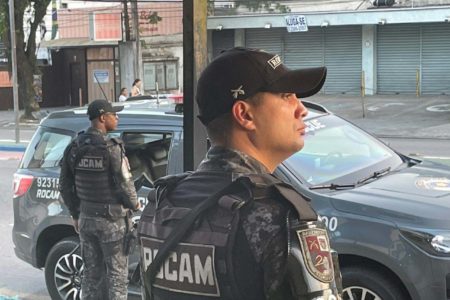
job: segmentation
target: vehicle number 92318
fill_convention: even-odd
[[[330,232],[334,232],[337,229],[338,225],[338,219],[335,217],[322,216],[318,216],[319,221],[322,221],[327,228]]]
[[[50,188],[57,189],[59,184],[59,178],[43,177],[38,177],[37,180],[37,187],[42,188]]]

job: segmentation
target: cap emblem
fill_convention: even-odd
[[[237,99],[239,95],[245,95],[245,91],[241,88],[243,88],[243,85],[241,85],[236,89],[231,89],[231,93],[232,93],[234,99]]]
[[[275,70],[278,66],[282,64],[281,57],[280,59],[279,55],[275,55],[275,56],[271,58],[268,62],[273,69]]]
[[[101,113],[104,113],[106,111],[103,109],[99,109],[100,114]]]

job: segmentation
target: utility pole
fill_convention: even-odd
[[[136,43],[136,49],[135,70],[135,79],[141,77],[141,64],[140,43],[139,22],[138,8],[138,4],[137,0],[132,0],[132,8],[133,28],[134,36]]]
[[[183,83],[184,97],[183,102],[184,116],[183,121],[184,128],[183,132],[184,136],[183,150],[184,156],[184,171],[194,170],[204,157],[207,150],[207,137],[205,129],[196,116],[198,115],[198,109],[195,103],[196,85],[197,81],[202,70],[206,67],[207,61],[207,29],[207,0],[192,0],[183,2]]]
[[[125,37],[125,41],[130,41],[130,26],[129,21],[128,6],[128,2],[129,1],[125,0],[123,2],[123,13],[124,23]]]
[[[19,110],[18,91],[17,68],[16,45],[16,32],[15,28],[14,5],[14,0],[9,0],[9,15],[11,35],[11,53],[12,73],[13,95],[14,110],[15,120],[15,142],[18,143],[20,142],[19,115]]]

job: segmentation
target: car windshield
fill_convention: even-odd
[[[398,167],[403,162],[400,156],[375,138],[348,122],[334,115],[325,115],[305,122],[307,126],[306,131],[304,148],[286,160],[284,164],[295,174],[311,185],[316,185],[325,183],[344,184],[354,183],[379,169],[388,167],[392,170]]]

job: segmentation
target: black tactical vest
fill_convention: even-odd
[[[76,153],[73,164],[75,179],[76,194],[81,201],[98,203],[113,204],[119,204],[120,200],[115,194],[115,189],[110,166],[110,156],[107,148],[115,145],[114,140],[106,140],[103,136],[95,134],[83,133],[75,140]]]
[[[194,199],[200,195],[186,194],[186,202],[188,206],[192,198],[192,207],[178,207],[171,204],[167,196],[178,183],[190,174],[183,174],[176,176],[168,176],[156,182],[157,190],[149,195],[149,203],[145,208],[140,219],[138,231],[141,259],[141,279],[145,288],[145,300],[165,300],[169,299],[180,300],[207,299],[248,300],[247,291],[240,290],[236,281],[232,254],[239,225],[240,210],[256,198],[264,197],[275,182],[282,184],[279,180],[270,175],[252,175],[248,177],[240,177],[224,189],[200,203],[195,203]],[[294,210],[301,211],[300,218],[306,220],[316,220],[317,216],[304,199]],[[262,299],[262,287],[259,287],[261,293],[252,299]],[[279,193],[281,198],[290,196]],[[249,280],[259,280],[249,276]],[[215,191],[213,186],[209,191]],[[231,176],[227,181],[231,183]],[[252,255],[247,255],[250,260]]]

